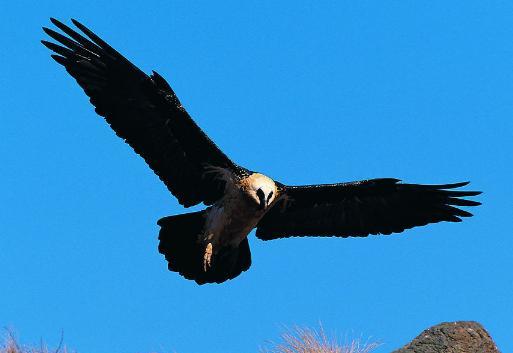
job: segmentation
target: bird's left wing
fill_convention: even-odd
[[[41,42],[55,53],[52,57],[73,76],[89,97],[97,113],[105,118],[117,135],[124,139],[147,163],[177,198],[181,204],[187,207],[203,202],[207,204],[213,203],[223,195],[226,178],[220,177],[219,173],[242,174],[246,171],[234,163],[215,145],[190,117],[167,82],[156,72],[148,76],[90,30],[77,21],[71,20],[85,36],[54,19],[50,19],[66,36],[46,27],[42,29],[59,44],[46,41]]]
[[[284,186],[282,192],[284,196],[271,208],[258,224],[256,234],[258,238],[265,240],[296,236],[315,236],[364,237],[370,234],[385,234],[398,233],[410,228],[443,221],[460,222],[462,217],[473,216],[468,212],[454,206],[476,206],[481,203],[461,198],[480,194],[480,192],[454,190],[469,183],[462,183],[435,185],[403,184],[396,179],[386,178],[347,183],[303,186]]]

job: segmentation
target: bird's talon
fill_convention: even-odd
[[[203,263],[204,267],[204,272],[208,272],[207,271],[211,266],[212,248],[212,243],[208,243],[205,250],[204,255]]]

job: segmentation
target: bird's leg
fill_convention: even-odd
[[[212,264],[212,258],[214,254],[214,247],[217,243],[214,238],[214,234],[210,232],[205,232],[203,236],[203,239],[201,243],[202,243],[204,248],[203,257],[203,268],[204,272],[206,272],[211,268]]]
[[[218,238],[219,226],[222,220],[223,208],[215,206],[215,205],[207,209],[208,215],[203,229],[203,233],[200,239],[200,243],[203,248],[203,269],[205,273],[211,268],[213,260],[212,258],[216,251],[217,253]]]
[[[209,242],[206,246],[204,253],[203,260],[203,264],[204,272],[208,272],[206,271],[211,267],[211,263],[213,251],[213,247],[212,242]]]

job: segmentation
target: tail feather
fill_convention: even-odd
[[[248,269],[251,264],[251,257],[248,240],[244,239],[237,247],[223,247],[216,252],[212,259],[211,267],[205,271],[203,265],[203,258],[205,246],[200,240],[206,218],[206,211],[185,214],[165,217],[159,220],[158,224],[161,228],[159,235],[159,252],[163,254],[168,262],[168,269],[178,273],[188,279],[195,280],[198,284],[211,283],[221,283],[225,281],[236,277],[242,272]]]

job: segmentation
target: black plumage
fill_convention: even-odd
[[[179,273],[186,278],[195,280],[198,284],[211,283],[221,283],[227,280],[237,277],[240,273],[249,269],[251,262],[251,256],[248,239],[244,239],[237,247],[224,247],[220,252],[216,254],[213,260],[217,266],[206,269],[203,268],[203,250],[197,240],[192,234],[200,234],[204,225],[207,216],[205,211],[200,211],[192,213],[170,216],[160,219],[157,224],[161,227],[159,234],[159,252],[163,254],[168,262],[168,269]]]
[[[264,240],[296,236],[315,236],[364,237],[370,234],[385,234],[398,233],[410,228],[443,221],[460,222],[462,217],[468,217],[472,214],[453,206],[478,206],[479,202],[463,199],[461,197],[477,195],[481,192],[453,190],[469,183],[437,185],[401,184],[398,179],[384,178],[347,183],[286,187],[286,197],[277,203],[263,218],[257,226],[257,237]]]
[[[229,170],[236,175],[243,175],[247,172],[229,159],[194,122],[182,106],[168,83],[156,71],[149,77],[96,35],[76,20],[71,20],[89,39],[83,36],[57,20],[51,19],[52,23],[71,38],[65,36],[48,28],[43,28],[48,35],[62,45],[58,45],[47,41],[41,42],[56,54],[51,56],[73,76],[89,97],[97,113],[105,118],[117,135],[124,139],[148,164],[177,198],[181,204],[187,207],[200,203],[211,204],[223,196],[224,181],[216,178],[214,173],[208,173],[208,167],[217,167]]]

